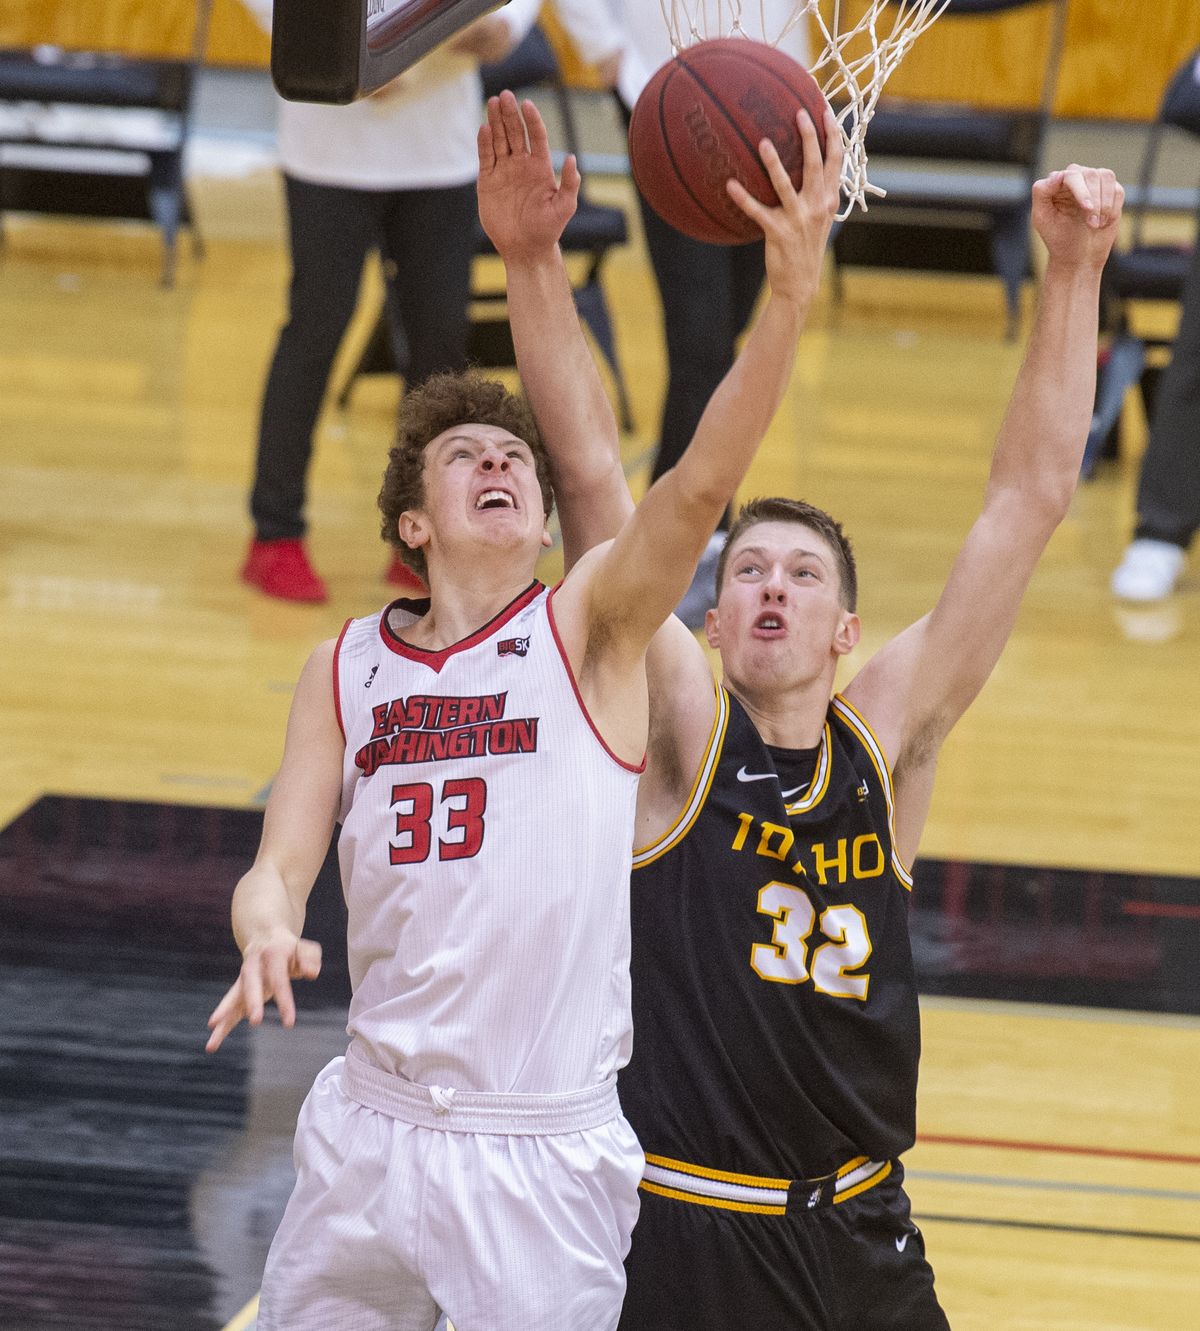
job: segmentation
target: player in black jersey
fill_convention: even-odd
[[[648,767],[640,785],[632,890],[634,1054],[620,1081],[621,1100],[647,1155],[641,1213],[628,1262],[625,1331],[937,1331],[948,1326],[902,1184],[901,1156],[913,1144],[920,1023],[907,923],[912,864],[930,802],[939,747],[996,665],[1038,558],[1071,503],[1094,397],[1099,276],[1116,234],[1124,193],[1110,171],[1072,165],[1033,186],[1033,223],[1049,251],[1037,321],[996,446],[983,506],[934,609],[876,653],[842,693],[830,699],[837,666],[859,641],[854,557],[838,523],[819,510],[789,499],[750,503],[729,534],[705,631],[723,666],[718,688],[701,647],[677,619],[662,628],[648,656],[651,713]],[[510,312],[528,390],[557,472],[567,562],[618,527],[630,507],[606,395],[576,331],[573,384],[541,371],[535,345],[551,320],[556,331],[546,364],[564,355],[569,295],[555,246],[506,251]],[[507,205],[524,219],[538,215],[548,162]]]

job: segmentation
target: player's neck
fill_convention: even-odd
[[[529,587],[534,578],[532,569],[511,567],[497,569],[475,568],[467,575],[456,576],[445,569],[429,569],[430,607],[426,615],[407,629],[403,635],[410,644],[429,650],[439,650],[464,640],[497,616]]]
[[[830,681],[822,678],[782,689],[777,687],[757,689],[725,677],[724,685],[743,707],[764,742],[774,747],[790,749],[815,748],[821,741],[831,694]]]

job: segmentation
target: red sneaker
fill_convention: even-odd
[[[251,543],[245,563],[241,571],[242,580],[271,596],[286,600],[311,603],[327,601],[327,590],[325,584],[312,568],[302,541],[298,539],[255,540]]]
[[[406,565],[399,554],[394,553],[384,579],[390,584],[400,589],[403,594],[410,597],[423,598],[428,596],[428,588],[418,575]]]

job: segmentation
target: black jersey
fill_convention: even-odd
[[[770,752],[739,702],[719,688],[716,724],[687,807],[667,835],[635,853],[632,892],[633,1057],[619,1079],[622,1106],[647,1153],[752,1175],[802,1179],[823,1176],[857,1155],[890,1160],[913,1144],[920,1030],[907,918],[912,880],[893,847],[892,782],[885,755],[864,721],[840,695],[830,705],[810,785],[786,803]]]

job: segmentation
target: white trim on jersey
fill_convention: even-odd
[[[892,865],[901,882],[911,891],[914,879],[910,871],[904,864],[896,848],[895,813],[891,768],[883,749],[866,720],[842,695],[838,693],[832,700],[833,707],[838,716],[854,731],[870,757],[880,778],[884,794],[892,846]]]
[[[633,855],[633,868],[638,869],[652,863],[677,845],[687,833],[701,812],[714,779],[723,745],[729,711],[728,697],[723,687],[715,683],[716,709],[713,726],[699,771],[691,789],[688,801],[673,825],[661,836],[644,847],[636,848]]]

